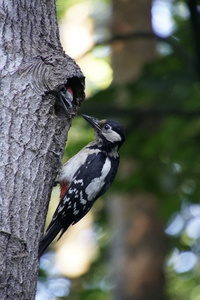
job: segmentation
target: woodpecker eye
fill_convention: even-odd
[[[107,130],[111,127],[107,124],[104,125],[105,130]]]

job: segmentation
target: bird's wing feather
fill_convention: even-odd
[[[65,227],[66,219],[68,224],[68,222],[74,223],[79,221],[89,210],[93,206],[93,201],[87,201],[88,196],[85,192],[86,187],[90,184],[93,179],[101,177],[101,167],[99,167],[99,163],[102,167],[106,159],[106,155],[100,152],[89,155],[86,161],[75,173],[72,181],[69,185],[67,190],[65,194],[61,200],[54,214],[51,222],[48,229],[52,227],[54,223],[58,220],[63,220],[63,227]],[[85,206],[82,216],[78,213],[76,214],[79,205]],[[89,168],[90,172],[87,172]]]
[[[98,153],[94,153],[89,155],[86,161],[75,173],[72,181],[69,185],[54,214],[52,220],[42,241],[41,241],[39,253],[43,253],[44,251],[62,229],[59,239],[71,224],[75,224],[86,215],[93,205],[96,199],[104,193],[109,187],[115,177],[116,171],[113,173],[110,160],[102,151]],[[118,161],[117,164],[118,167]]]

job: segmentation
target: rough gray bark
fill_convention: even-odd
[[[38,244],[43,232],[48,204],[50,197],[52,186],[60,166],[60,162],[71,121],[81,103],[84,99],[84,77],[81,71],[74,61],[65,54],[60,43],[55,6],[54,0],[45,1],[41,0],[22,1],[0,0],[0,300],[30,300],[35,298],[38,266]],[[72,87],[74,94],[73,108],[69,108],[67,116],[56,98],[57,93],[61,87],[68,83]]]

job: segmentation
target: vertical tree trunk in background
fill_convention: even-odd
[[[155,42],[151,39],[139,38],[119,41],[114,42],[112,48],[112,63],[114,74],[114,83],[126,83],[133,80],[138,78],[142,71],[142,67],[145,63],[150,61],[155,58]],[[113,0],[112,36],[121,35],[127,35],[131,33],[137,33],[152,32],[151,25],[151,0],[129,0],[125,1],[121,0]]]
[[[116,237],[113,249],[113,256],[116,278],[115,300],[160,300],[164,299],[164,284],[163,265],[166,251],[164,230],[159,218],[157,209],[155,196],[143,193],[135,195],[133,190],[133,194],[113,199],[110,204],[111,209],[111,217],[113,228],[116,229]],[[134,82],[139,76],[145,63],[155,58],[154,47],[154,41],[147,39],[137,39],[135,40],[119,41],[115,42],[112,48],[112,63],[113,67],[114,83],[123,83]],[[113,0],[113,21],[112,25],[113,35],[125,35],[132,32],[151,32],[151,0],[124,1],[120,0]],[[122,101],[119,97],[118,102]]]
[[[116,288],[114,298],[116,300],[151,300],[164,300],[164,281],[163,266],[166,250],[166,239],[163,233],[164,232],[162,224],[158,216],[158,211],[156,207],[156,200],[154,196],[149,194],[141,193],[139,194],[133,194],[115,197],[111,202],[112,208],[111,220],[112,224],[112,232],[114,232],[116,237],[113,247],[113,258],[115,269]]]
[[[38,244],[43,231],[50,194],[59,166],[72,117],[84,98],[84,78],[79,68],[73,60],[64,53],[60,44],[56,13],[54,0],[42,1],[43,0],[21,1],[0,0],[0,7],[0,99],[0,250],[0,300],[30,300],[35,298],[38,266]],[[72,87],[74,94],[73,107],[69,108],[67,116],[62,107],[56,104],[56,96],[62,86],[68,84]]]

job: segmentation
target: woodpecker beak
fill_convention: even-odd
[[[92,125],[92,127],[98,130],[101,130],[101,128],[99,124],[101,122],[99,120],[93,117],[92,117],[82,114],[82,116],[86,121]]]

